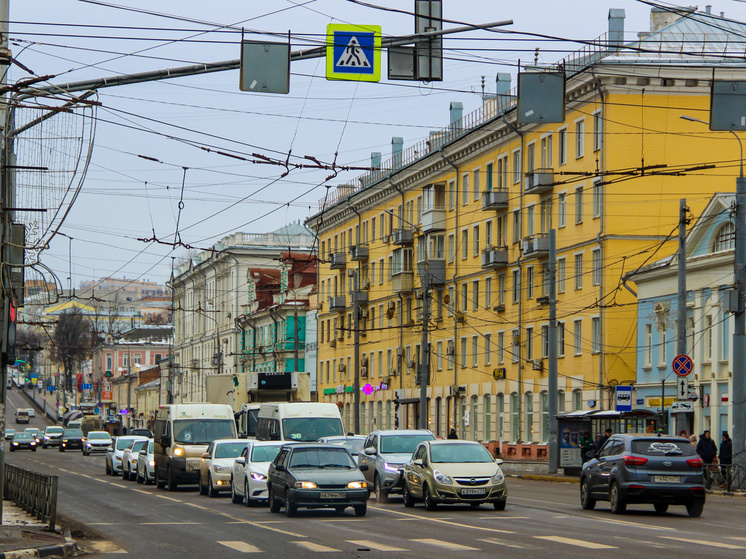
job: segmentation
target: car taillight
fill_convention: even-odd
[[[647,458],[628,455],[626,455],[621,458],[627,466],[641,466],[645,464],[648,460]]]
[[[687,463],[690,467],[695,468],[700,468],[704,467],[704,463],[702,459],[699,457],[694,457],[696,458],[687,459]]]

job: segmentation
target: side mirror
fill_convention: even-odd
[[[210,459],[210,454],[206,452],[202,454],[201,458],[204,459]]]
[[[143,450],[140,450],[139,454],[142,455],[147,455],[147,450],[145,449],[141,449]]]
[[[495,462],[496,462],[497,465],[501,465],[505,462],[500,458],[496,458]]]
[[[374,455],[376,454],[376,450],[375,447],[371,446],[370,447],[366,447],[363,452],[367,455]]]
[[[237,457],[235,460],[235,464],[245,465],[246,461],[244,457]]]
[[[169,436],[162,436],[160,440],[160,443],[162,447],[167,448],[171,446],[171,440]]]
[[[417,466],[423,466],[423,460],[421,459],[415,459],[414,461],[413,459],[413,464]]]
[[[281,464],[278,464],[274,466],[275,470],[283,472],[284,471],[286,471],[286,469],[285,465]]]
[[[359,470],[363,472],[367,471],[369,470],[369,466],[367,464],[363,464],[359,466]]]

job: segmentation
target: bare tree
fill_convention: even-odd
[[[57,322],[52,340],[51,359],[63,365],[65,378],[65,390],[72,390],[75,365],[78,365],[89,358],[97,342],[97,335],[90,320],[84,316],[79,309],[65,310],[60,316]]]

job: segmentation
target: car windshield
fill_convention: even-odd
[[[340,418],[310,417],[304,417],[302,418],[287,418],[282,420],[284,439],[289,440],[307,442],[314,442],[323,437],[336,436],[344,435],[342,424]]]
[[[328,447],[324,448],[298,449],[293,452],[290,461],[289,468],[315,467],[316,468],[333,467],[356,468],[355,464],[348,452],[342,448],[337,448]]]
[[[121,437],[117,439],[116,449],[119,450],[123,450],[127,448],[133,441],[133,439],[129,438],[121,438]]]
[[[281,447],[279,446],[254,446],[252,450],[251,457],[251,462],[271,462],[275,459],[278,454]]]
[[[494,461],[487,450],[480,444],[440,444],[438,445],[431,445],[430,450],[431,458],[433,463],[489,463]]]
[[[364,437],[360,439],[342,439],[332,440],[328,443],[342,446],[347,449],[350,454],[355,455],[360,454],[363,450],[363,446],[365,441]]]
[[[150,440],[148,445],[147,452],[149,454],[153,454],[154,450],[154,441],[152,440]]]
[[[89,432],[88,439],[91,440],[110,440],[110,436],[108,433],[98,432]]]
[[[215,452],[215,459],[226,459],[235,458],[239,456],[242,451],[246,446],[247,442],[234,442],[230,443],[218,443]]]
[[[178,443],[205,445],[210,443],[217,439],[235,437],[234,429],[235,423],[233,419],[201,419],[191,420],[184,419],[174,421],[174,441]]]
[[[386,454],[412,454],[417,446],[422,442],[429,440],[433,440],[434,436],[427,434],[420,434],[416,435],[385,435],[381,437],[381,453]]]
[[[137,453],[141,450],[147,445],[148,441],[147,440],[143,440],[141,441],[137,441],[133,444],[132,449],[132,453],[135,454]]]
[[[68,429],[63,431],[63,436],[68,437],[83,437],[83,434],[81,430],[77,429]]]
[[[18,433],[14,435],[14,440],[30,440],[34,438],[30,433]]]
[[[45,432],[48,434],[60,434],[63,432],[63,428],[59,427],[48,427]]]
[[[688,441],[671,439],[641,439],[632,441],[632,453],[648,456],[692,456],[696,454],[694,447]]]

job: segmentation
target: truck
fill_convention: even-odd
[[[344,431],[338,405],[330,403],[306,402],[283,402],[279,403],[263,403],[260,407],[258,418],[256,439],[261,440],[271,440],[305,442],[314,442],[323,437],[336,436],[344,436]]]
[[[87,436],[90,431],[103,431],[103,422],[100,416],[96,414],[91,414],[89,415],[84,415],[80,420],[80,427],[84,435]]]

